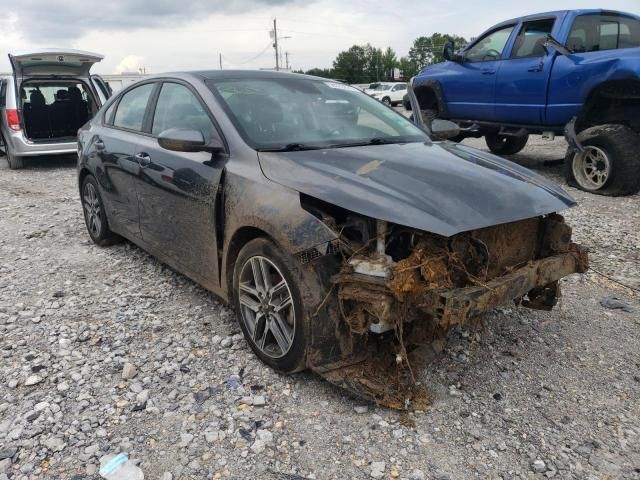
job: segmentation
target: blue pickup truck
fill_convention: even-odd
[[[564,133],[570,144],[565,161],[566,181],[587,191],[608,195],[626,195],[640,191],[640,17],[626,13],[603,10],[574,10],[543,13],[505,21],[489,29],[470,44],[457,51],[451,42],[444,47],[445,62],[424,68],[412,81],[413,98],[419,105],[424,123],[428,125],[435,118],[452,120],[460,126],[459,140],[465,137],[484,137],[491,151],[500,155],[515,154],[525,147],[529,134],[542,134],[549,137]]]

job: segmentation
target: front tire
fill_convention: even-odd
[[[105,210],[96,179],[91,175],[87,175],[82,182],[81,193],[81,198],[86,226],[90,237],[98,246],[108,246],[121,240],[121,237],[112,232],[109,228]]]
[[[568,149],[565,159],[565,176],[568,184],[574,186],[591,193],[612,196],[620,196],[633,194],[640,191],[640,162],[637,156],[638,149],[640,145],[640,135],[627,126],[610,124],[592,127],[580,132],[577,138],[584,148],[584,152],[578,152]]]
[[[527,134],[520,136],[511,136],[495,134],[486,134],[485,139],[486,143],[491,152],[498,155],[512,155],[521,151],[526,145],[530,136]]]
[[[238,319],[245,338],[256,355],[265,363],[281,373],[292,373],[306,369],[307,329],[305,323],[305,311],[302,299],[310,297],[310,292],[306,292],[306,283],[295,280],[305,278],[298,261],[282,251],[272,242],[264,238],[259,238],[251,241],[242,248],[235,263],[233,278],[233,293]]]

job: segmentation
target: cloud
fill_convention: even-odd
[[[305,0],[136,0],[51,0],[47,2],[40,0],[20,0],[14,4],[12,10],[14,21],[11,25],[12,29],[32,42],[45,43],[53,40],[70,41],[81,37],[89,31],[99,30],[106,31],[122,31],[134,29],[163,28],[176,26],[214,14],[240,14],[257,9],[272,7],[301,2]]]
[[[138,69],[144,65],[143,61],[144,61],[143,57],[135,55],[128,55],[123,58],[121,62],[117,65],[115,69],[117,73],[130,72],[138,72]]]

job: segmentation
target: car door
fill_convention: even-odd
[[[158,84],[151,82],[126,90],[105,112],[102,124],[98,127],[91,148],[99,158],[101,168],[97,173],[104,192],[103,199],[110,214],[109,219],[114,230],[129,236],[140,238],[138,201],[135,189],[136,179],[140,173],[141,167],[134,155],[145,125],[145,120],[149,113],[151,95]]]
[[[554,63],[546,115],[546,124],[564,124],[580,111],[585,99],[593,88],[610,77],[616,70],[622,74],[619,67],[621,58],[629,57],[631,61],[636,61],[638,48],[640,44],[640,21],[635,18],[610,12],[582,14],[576,17],[567,33],[565,45],[571,53],[567,55],[558,55]]]
[[[137,185],[140,216],[140,226],[143,239],[150,249],[162,256],[170,258],[206,284],[218,285],[218,267],[215,208],[219,185],[226,157],[204,152],[178,152],[165,149],[159,146],[157,136],[168,129],[177,128],[201,131],[207,142],[217,133],[211,114],[199,96],[188,84],[176,81],[165,81],[160,89],[151,122],[150,136],[140,139],[135,153],[142,166]]]
[[[394,103],[401,102],[403,98],[403,97],[407,92],[407,85],[405,84],[397,84],[392,87],[391,101]]]
[[[446,77],[442,79],[441,84],[449,112],[449,117],[464,120],[480,120],[491,121],[494,117],[494,110],[496,75],[505,48],[514,29],[514,25],[500,27],[489,32],[483,36],[463,52],[463,59],[460,63],[451,62]]]
[[[555,55],[555,51],[545,49],[544,43],[549,35],[554,33],[554,26],[556,22],[556,17],[549,17],[523,22],[519,27],[514,42],[506,53],[507,59],[501,62],[497,73],[495,101],[495,120],[501,123],[528,124],[538,125],[543,122],[546,105],[548,85]]]

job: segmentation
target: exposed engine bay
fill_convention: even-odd
[[[587,251],[571,241],[571,229],[557,213],[484,228],[446,237],[364,217],[308,197],[303,199],[303,206],[340,234],[331,252],[341,257],[338,269],[330,278],[337,294],[337,315],[336,334],[339,338],[341,360],[327,363],[312,360],[310,367],[328,380],[376,403],[396,409],[420,408],[428,403],[428,391],[417,387],[412,358],[414,352],[444,338],[451,328],[474,321],[496,306],[510,302],[533,309],[552,310],[560,293],[558,280],[573,273],[584,273],[588,268]],[[320,360],[324,356],[316,351],[311,357]]]

